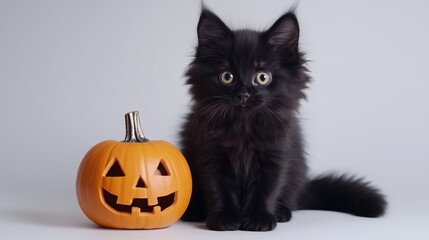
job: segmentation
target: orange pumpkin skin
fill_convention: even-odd
[[[150,229],[167,227],[178,221],[185,211],[189,203],[192,191],[192,183],[190,170],[185,159],[179,150],[170,143],[163,141],[123,142],[108,140],[100,143],[93,147],[84,157],[79,168],[76,183],[77,196],[80,207],[89,219],[98,224],[105,227],[125,229]]]

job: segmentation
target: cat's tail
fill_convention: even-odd
[[[301,195],[298,205],[298,209],[303,209],[324,210],[342,212],[364,217],[378,217],[384,214],[387,206],[387,202],[379,190],[369,185],[369,183],[360,178],[350,177],[345,175],[327,174],[312,179],[308,182]]]

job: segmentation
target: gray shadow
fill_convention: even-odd
[[[60,211],[62,210],[55,211],[44,209],[13,208],[11,209],[4,209],[0,210],[0,214],[7,218],[11,221],[16,221],[27,224],[36,225],[64,228],[80,228],[95,229],[100,228],[95,224],[85,219],[86,217],[82,214],[76,213],[72,213],[68,211]]]
[[[9,196],[9,203],[7,203],[0,208],[0,213],[1,217],[9,220],[26,224],[64,228],[91,228],[95,229],[100,227],[90,221],[79,208],[76,198],[73,196],[62,194],[59,191],[54,194],[47,194],[39,192],[37,195],[33,195],[32,199],[26,199],[21,196]]]

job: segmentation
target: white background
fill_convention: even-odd
[[[246,238],[253,239],[429,239],[429,176],[429,126],[429,80],[427,72],[429,60],[429,1],[375,1],[367,0],[345,1],[301,1],[297,11],[302,30],[301,47],[307,54],[313,82],[308,92],[308,101],[303,103],[302,120],[305,131],[311,172],[315,174],[330,171],[346,172],[365,177],[383,190],[389,201],[388,213],[380,219],[359,218],[344,214],[316,211],[296,211],[291,222],[278,225],[276,230],[268,233],[230,232],[213,232],[205,229],[204,225],[180,222],[166,229],[150,231],[126,231],[102,229],[90,222],[79,209],[75,194],[75,177],[81,158],[95,144],[106,139],[122,140],[124,136],[124,113],[138,109],[146,136],[151,139],[164,139],[177,145],[179,128],[191,102],[182,76],[191,59],[196,42],[196,27],[200,11],[200,1],[17,1],[0,0],[0,155],[1,163],[0,186],[0,238],[25,239],[228,239]],[[294,1],[223,1],[204,1],[232,28],[248,27],[261,30],[268,28]]]

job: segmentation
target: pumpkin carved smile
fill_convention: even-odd
[[[104,199],[107,204],[114,209],[119,212],[123,212],[131,214],[134,212],[147,213],[154,213],[162,211],[173,205],[175,198],[176,193],[174,192],[168,195],[159,197],[157,198],[158,204],[153,206],[148,205],[148,199],[138,198],[133,199],[131,205],[118,204],[117,202],[118,196],[112,194],[105,189],[102,189]]]

